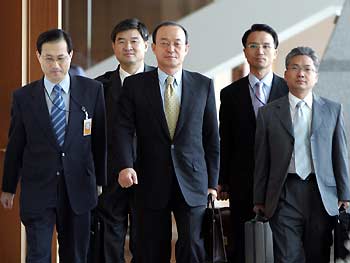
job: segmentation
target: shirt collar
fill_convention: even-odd
[[[61,82],[57,83],[57,84],[53,83],[46,78],[46,75],[44,78],[44,85],[47,92],[47,94],[51,95],[52,91],[53,91],[53,87],[58,84],[61,87],[66,94],[70,93],[69,92],[70,86],[70,78],[69,74],[66,74],[64,78]]]
[[[288,95],[290,104],[293,110],[296,106],[301,99],[295,96],[291,93],[289,91]],[[313,92],[309,92],[308,94],[303,100],[310,109],[312,109],[313,98],[312,93]]]
[[[271,87],[272,86],[273,76],[273,72],[268,72],[270,73],[266,74],[264,78],[260,80],[253,74],[251,73],[249,73],[248,77],[251,87],[254,87],[257,82],[263,82],[265,86]]]
[[[119,69],[120,78],[124,80],[127,77],[131,75],[133,75],[127,72],[120,66]],[[144,67],[145,67],[143,63],[142,63],[138,70],[133,74],[137,74],[143,72],[144,72]]]
[[[160,83],[164,84],[165,85],[167,77],[169,76],[168,74],[164,72],[160,69],[158,67],[158,75]],[[180,85],[182,77],[182,70],[177,71],[173,76],[174,78],[174,82],[176,85]]]

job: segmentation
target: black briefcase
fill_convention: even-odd
[[[103,250],[103,219],[100,214],[100,213],[97,208],[96,208],[91,211],[91,220],[90,239],[88,255],[87,263],[100,263],[105,262]]]
[[[350,254],[349,250],[345,247],[345,243],[349,241],[350,223],[350,214],[346,212],[346,211],[343,206],[339,209],[339,213],[340,214],[335,217],[334,238],[334,262],[338,259],[346,259],[346,257]]]
[[[228,262],[226,254],[225,243],[227,243],[227,239],[224,235],[221,210],[224,210],[221,208],[215,208],[214,201],[210,193],[208,196],[208,201],[203,223],[202,234],[203,234],[205,247],[207,258],[206,262],[211,263],[221,263]],[[227,214],[227,212],[224,213]]]

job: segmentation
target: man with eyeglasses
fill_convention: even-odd
[[[90,232],[90,212],[97,204],[97,185],[106,185],[106,149],[104,96],[101,83],[87,78],[76,76],[70,76],[68,72],[73,54],[71,37],[61,29],[54,29],[40,34],[37,40],[37,57],[44,75],[41,80],[35,81],[14,92],[13,97],[12,114],[7,151],[5,156],[1,200],[4,209],[11,209],[19,179],[21,183],[20,206],[20,218],[26,229],[27,250],[26,262],[40,262],[51,263],[51,250],[52,236],[55,225],[58,235],[60,262],[87,262],[87,256]]]
[[[225,199],[229,198],[231,211],[231,228],[232,232],[229,238],[229,253],[230,262],[245,263],[245,256],[244,223],[254,217],[253,206],[253,183],[254,161],[254,141],[256,122],[256,115],[259,108],[284,95],[289,91],[284,80],[272,72],[272,65],[277,55],[278,37],[275,31],[269,26],[265,24],[253,24],[244,34],[242,38],[243,50],[250,68],[249,75],[234,82],[222,90],[220,96],[221,100],[220,111],[220,145],[221,149],[219,187],[219,199]]]
[[[107,146],[108,144],[107,174],[108,184],[103,189],[103,193],[99,196],[98,209],[100,215],[104,218],[103,251],[104,251],[105,263],[125,263],[124,251],[125,240],[130,220],[129,243],[129,248],[132,255],[136,254],[136,231],[134,199],[134,187],[127,189],[123,188],[118,184],[114,167],[115,165],[115,159],[119,152],[114,152],[115,146],[115,142],[113,139],[113,130],[116,124],[115,120],[118,113],[115,109],[122,91],[124,79],[131,75],[153,70],[155,68],[144,64],[144,57],[148,47],[148,42],[149,34],[145,24],[135,18],[120,21],[113,29],[111,35],[112,47],[115,56],[119,63],[117,70],[109,71],[95,79],[103,83],[106,105],[107,123]],[[134,257],[130,262],[135,262]]]
[[[152,49],[158,62],[158,69],[126,78],[118,106],[116,145],[118,149],[117,167],[119,174],[119,183],[124,188],[135,187],[137,215],[137,263],[161,263],[170,262],[172,231],[171,211],[174,215],[178,232],[175,255],[177,263],[205,263],[204,241],[201,236],[202,224],[208,192],[216,196],[219,162],[219,141],[213,81],[203,75],[183,69],[183,62],[189,50],[188,35],[184,27],[174,22],[166,21],[157,26],[153,33]],[[132,153],[133,136],[136,131],[137,139],[137,155],[135,164]]]
[[[330,261],[330,249],[332,241],[333,216],[337,215],[340,207],[348,208],[350,197],[350,181],[348,168],[348,155],[342,109],[340,104],[316,95],[313,91],[318,79],[319,60],[314,50],[308,47],[298,47],[291,50],[285,60],[286,69],[284,75],[290,92],[285,96],[262,108],[259,112],[257,120],[256,137],[254,185],[254,211],[264,211],[265,216],[269,219],[273,235],[274,261],[279,262],[289,263],[296,262],[312,262],[325,263]]]

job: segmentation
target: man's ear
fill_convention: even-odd
[[[36,51],[36,56],[39,62],[40,62],[40,56],[41,56],[39,52],[40,51]]]

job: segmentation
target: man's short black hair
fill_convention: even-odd
[[[184,31],[185,35],[185,43],[188,44],[188,34],[186,29],[181,25],[175,22],[171,21],[166,21],[157,25],[152,34],[152,40],[155,45],[156,43],[156,38],[157,32],[161,27],[166,26],[176,26],[180,28]]]
[[[149,37],[149,33],[147,28],[144,23],[142,23],[139,19],[135,18],[128,18],[130,19],[126,19],[118,23],[113,29],[111,33],[111,39],[113,43],[115,42],[117,34],[121,32],[133,29],[135,29],[139,32],[141,36],[144,41],[147,41]]]
[[[246,48],[247,40],[250,34],[257,31],[263,31],[271,35],[274,41],[274,45],[277,50],[279,43],[278,36],[276,32],[273,28],[266,24],[253,24],[250,29],[247,30],[244,34],[242,38],[242,43],[244,47],[245,48]]]
[[[61,40],[65,40],[65,41],[67,44],[67,50],[69,54],[73,49],[72,39],[68,33],[61,29],[51,29],[51,30],[41,33],[38,38],[36,43],[37,49],[40,55],[42,50],[42,45],[49,42],[55,42]]]

